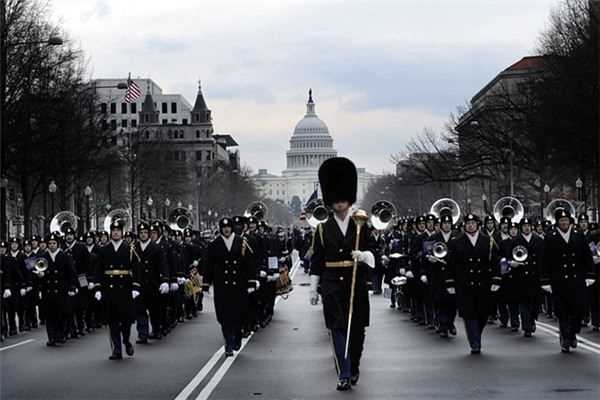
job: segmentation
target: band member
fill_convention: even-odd
[[[150,229],[151,240],[158,245],[161,250],[164,261],[168,272],[169,284],[169,293],[161,293],[160,310],[160,315],[159,320],[163,322],[163,329],[161,333],[162,336],[166,336],[170,331],[170,324],[169,320],[170,312],[169,301],[171,296],[170,292],[176,292],[179,288],[176,280],[176,276],[171,277],[171,263],[172,259],[171,254],[171,245],[168,240],[162,233],[167,230],[160,221],[154,221],[151,226]],[[154,331],[155,339],[159,337],[158,332]]]
[[[24,319],[26,322],[26,330],[33,328],[37,328],[38,324],[36,309],[36,305],[39,298],[37,287],[38,287],[38,283],[34,273],[34,263],[38,256],[34,253],[31,240],[25,240],[23,243],[23,249],[22,254],[24,269],[23,274],[27,274],[30,278],[29,284],[26,287],[26,294],[23,300],[23,311]]]
[[[571,217],[565,209],[559,208],[555,213],[557,229],[546,236],[543,269],[544,273],[541,281],[542,289],[553,294],[555,310],[559,323],[561,352],[568,353],[571,348],[576,348],[578,343],[576,336],[581,330],[581,323],[585,306],[585,288],[595,283],[597,276],[597,267],[584,237],[578,230],[571,225]],[[600,259],[595,260],[600,264]]]
[[[351,389],[351,385],[358,383],[360,362],[365,336],[365,329],[369,324],[369,298],[367,282],[370,274],[369,268],[375,266],[373,253],[368,250],[369,231],[364,226],[357,241],[358,227],[352,217],[351,205],[356,201],[357,173],[354,164],[346,158],[337,157],[326,160],[319,169],[319,179],[325,205],[333,209],[333,217],[318,226],[315,236],[310,275],[311,279],[310,302],[314,305],[318,304],[318,287],[320,286],[325,323],[331,334],[338,375],[337,390],[343,391]],[[350,328],[347,356],[346,349],[349,326]],[[351,325],[349,312],[352,307]],[[355,261],[358,265],[355,272]]]
[[[247,219],[248,227],[245,237],[249,246],[253,250],[248,256],[248,262],[257,273],[252,279],[260,281],[261,277],[261,272],[263,272],[263,278],[267,278],[267,272],[260,267],[266,264],[266,255],[264,247],[264,243],[258,231],[258,221],[255,217],[251,216]],[[261,281],[259,289],[248,294],[248,307],[244,330],[244,334],[258,330],[260,325],[260,319],[259,321],[261,301],[260,300],[261,291],[265,288]]]
[[[76,294],[77,275],[73,263],[73,258],[61,250],[60,246],[60,237],[57,233],[53,233],[47,239],[48,251],[42,256],[48,264],[47,270],[37,273],[41,285],[42,297],[46,312],[46,326],[48,338],[47,346],[52,347],[56,347],[60,343],[64,343],[65,339],[65,329],[66,319],[69,315],[69,298],[73,298]]]
[[[86,314],[87,314],[89,292],[88,294],[88,277],[90,273],[89,266],[89,253],[84,245],[76,240],[76,231],[72,228],[67,228],[65,232],[65,243],[64,252],[72,257],[75,270],[77,274],[77,294],[70,299],[72,314],[67,320],[67,333],[73,338],[77,338],[77,336],[84,336]]]
[[[0,244],[0,286],[2,293],[0,304],[0,336],[3,338],[17,334],[16,318],[16,297],[20,294],[22,277],[17,264],[13,258],[8,256],[8,243],[3,241]]]
[[[203,272],[202,267],[203,257],[203,248],[193,240],[193,232],[190,228],[184,230],[183,234],[182,255],[182,266],[184,270],[185,278],[184,285],[188,285],[194,274],[201,276]],[[193,280],[192,283],[192,292],[185,293],[184,306],[186,319],[191,319],[197,316],[198,311],[202,311],[203,293],[200,287],[196,288]],[[197,294],[193,294],[196,289],[200,290]]]
[[[497,263],[497,251],[491,238],[480,231],[479,226],[479,218],[473,214],[468,214],[464,217],[465,233],[449,243],[448,265],[450,269],[450,277],[447,281],[448,293],[455,293],[459,314],[464,320],[467,337],[471,350],[471,354],[479,354],[481,350],[481,337],[489,316],[493,308],[493,301],[492,292],[497,292],[500,287],[500,278]]]
[[[525,337],[531,337],[533,332],[535,332],[535,321],[537,318],[537,306],[539,298],[538,293],[539,282],[543,260],[544,241],[532,233],[532,221],[528,218],[523,218],[520,222],[520,228],[521,232],[513,239],[503,243],[500,254],[501,258],[500,265],[508,271],[502,275],[502,286],[504,291],[505,281],[509,281],[508,285],[511,291],[509,296],[514,300],[518,307],[518,311],[521,318],[521,325]],[[517,246],[521,246],[526,250],[527,254],[525,261],[514,260],[513,255]]]
[[[447,282],[450,277],[450,272],[447,264],[446,257],[439,258],[429,253],[426,258],[430,265],[431,289],[435,308],[439,326],[438,328],[440,337],[447,338],[449,333],[456,336],[456,329],[454,323],[456,316],[456,304],[455,295],[451,294],[447,291]],[[440,221],[441,230],[428,239],[434,243],[444,243],[448,249],[450,241],[456,239],[457,235],[452,230],[452,217],[448,215],[442,215]]]
[[[600,299],[600,283],[596,282],[595,283],[586,288],[586,307],[582,323],[582,327],[587,327],[591,319],[593,330],[598,331],[600,324],[600,311],[599,307]],[[600,242],[600,235],[598,232],[594,232],[589,222],[589,218],[587,214],[583,213],[578,216],[578,229],[581,233],[592,250],[594,255],[596,255],[596,250]]]
[[[216,316],[221,327],[225,342],[225,353],[227,357],[233,356],[234,351],[240,351],[242,340],[242,329],[246,315],[248,288],[248,281],[252,276],[246,265],[247,244],[243,238],[233,232],[233,222],[231,218],[224,218],[219,221],[220,235],[209,244],[208,255],[204,280],[205,285],[212,285],[214,289],[214,303]]]
[[[9,309],[9,326],[11,326],[10,335],[16,334],[16,325],[15,316],[18,320],[18,328],[21,332],[30,330],[30,329],[25,319],[25,311],[27,300],[27,288],[32,287],[32,278],[31,273],[26,269],[23,255],[20,248],[19,240],[15,237],[9,239],[9,249],[7,259],[9,263],[13,264],[18,272],[19,282],[18,281],[19,289],[13,299],[15,307],[13,311],[12,304]],[[11,318],[12,311],[14,313]]]
[[[128,356],[134,356],[134,347],[130,340],[131,326],[135,319],[134,299],[140,295],[139,272],[140,257],[134,247],[128,247],[123,241],[123,226],[120,221],[116,221],[111,224],[111,241],[99,251],[99,266],[98,275],[101,276],[99,289],[95,294],[96,299],[104,302],[112,347],[112,353],[109,360],[122,360],[122,343]]]
[[[164,327],[163,315],[161,312],[161,295],[165,295],[169,293],[168,270],[164,254],[158,245],[150,240],[150,226],[144,222],[137,225],[137,232],[139,240],[135,245],[135,250],[140,258],[140,281],[142,289],[139,297],[135,300],[138,338],[136,343],[141,344],[146,344],[150,338],[161,340]],[[148,319],[152,326],[152,335],[150,332]]]
[[[497,293],[499,317],[502,329],[507,327],[510,320],[511,332],[518,332],[520,324],[519,315],[519,303],[517,293],[517,289],[515,286],[515,276],[512,268],[506,268],[502,276],[502,284],[500,289]],[[507,221],[509,237],[503,239],[499,244],[499,255],[504,256],[508,260],[512,259],[511,253],[514,246],[514,241],[519,234],[519,226],[516,222]]]

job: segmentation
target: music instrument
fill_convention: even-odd
[[[319,224],[327,221],[329,217],[329,210],[324,204],[323,200],[318,198],[319,199],[314,199],[308,203],[306,207],[307,221],[312,228],[316,228]]]
[[[260,221],[261,220],[265,219],[268,213],[268,208],[263,202],[259,201],[254,201],[256,202],[251,203],[244,212],[243,217],[253,217]]]
[[[203,290],[203,278],[198,272],[197,268],[191,268],[189,280],[185,282],[184,287],[184,294],[185,298],[193,298],[196,303],[200,294]]]
[[[358,260],[355,258],[354,260],[352,277],[349,310],[348,323],[346,339],[345,354],[345,358],[348,358],[348,353],[351,327],[353,311],[353,305],[355,293],[356,279],[357,270],[358,264]],[[363,226],[369,219],[367,212],[361,209],[357,209],[352,216],[356,226],[355,250],[359,250],[360,240],[360,234]]]
[[[69,211],[61,211],[55,215],[52,219],[50,223],[50,232],[58,232],[62,235],[64,235],[67,229],[70,228],[74,229],[76,232],[78,225],[78,218],[73,212]]]
[[[387,229],[397,214],[396,209],[392,203],[388,201],[384,200],[380,200],[375,202],[371,209],[371,214],[370,221],[373,227],[378,230],[383,230]]]
[[[179,207],[172,210],[169,214],[167,219],[167,223],[170,229],[176,231],[183,231],[186,229],[191,228],[193,221],[192,214],[187,208]]]
[[[560,209],[563,209],[572,216],[575,216],[576,212],[575,208],[573,204],[567,200],[563,199],[553,199],[547,206],[544,210],[544,218],[548,220],[553,224],[557,222],[554,216],[555,212]]]
[[[289,269],[288,262],[286,257],[282,257],[279,261],[279,277],[276,281],[276,294],[287,298],[285,295],[289,294],[293,289],[292,281],[289,276]]]
[[[448,249],[447,244],[441,241],[438,241],[433,244],[432,249],[432,255],[438,259],[442,259],[447,256],[448,252]]]
[[[105,217],[103,225],[106,232],[110,232],[110,227],[112,223],[116,221],[120,221],[123,225],[123,231],[132,231],[132,226],[131,217],[129,211],[125,209],[115,209],[110,211],[106,217]]]
[[[442,198],[435,201],[432,205],[430,209],[430,213],[434,215],[439,219],[445,215],[450,215],[452,219],[452,223],[455,224],[457,223],[460,217],[461,213],[460,208],[457,202],[450,198]]]
[[[506,196],[499,199],[495,204],[493,210],[493,214],[496,221],[500,222],[501,218],[507,217],[513,222],[519,222],[523,218],[524,214],[524,208],[521,202],[517,198],[509,196]]]
[[[528,251],[526,247],[522,245],[518,245],[513,248],[512,253],[512,259],[518,262],[523,262],[527,260],[528,256]]]
[[[37,273],[44,272],[47,270],[49,265],[47,259],[42,257],[38,257],[33,264],[33,267]]]

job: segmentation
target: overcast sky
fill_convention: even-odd
[[[54,17],[84,51],[89,61],[91,78],[121,78],[131,72],[133,77],[152,78],[168,93],[181,93],[193,104],[199,78],[208,104],[212,110],[216,132],[230,132],[240,144],[242,161],[256,171],[261,167],[277,173],[285,168],[285,155],[294,126],[304,115],[308,88],[313,88],[317,114],[328,125],[338,152],[375,173],[394,170],[388,156],[404,150],[406,143],[426,127],[440,131],[451,114],[500,71],[535,49],[538,34],[546,26],[550,10],[560,0],[422,0],[312,1],[182,0],[160,1],[138,0],[53,0]]]

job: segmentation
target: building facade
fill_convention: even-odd
[[[290,146],[286,154],[286,168],[280,176],[269,173],[267,169],[259,169],[258,173],[252,177],[260,192],[261,196],[290,205],[298,199],[303,206],[318,187],[318,169],[324,161],[339,154],[333,145],[333,139],[326,124],[317,115],[315,109],[315,103],[312,97],[312,90],[309,90],[309,96],[304,117],[297,123],[290,139]],[[363,168],[357,168],[358,174],[358,183],[357,204],[361,201],[368,188],[369,184],[375,179],[374,175],[370,174]]]

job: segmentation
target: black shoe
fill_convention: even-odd
[[[600,331],[600,330],[599,326],[593,326],[592,331],[596,332]]]
[[[471,350],[471,354],[476,355],[476,354],[480,354],[481,352],[481,351],[480,347],[472,347]]]
[[[396,307],[396,305],[394,304],[390,304],[390,306],[389,307],[393,309],[397,308]]]
[[[570,347],[574,349],[577,348],[578,344],[578,340],[577,338],[573,338],[570,343]]]
[[[15,330],[11,330],[8,335],[10,338],[10,336],[14,336],[17,335],[17,331]]]
[[[140,338],[136,340],[136,344],[148,344],[148,339],[146,338]]]
[[[122,354],[120,353],[113,353],[109,358],[109,360],[122,360],[123,358]]]
[[[451,328],[450,326],[449,333],[454,336],[458,335],[457,334],[457,331],[455,327],[453,325]]]
[[[524,333],[524,337],[529,338],[533,337],[532,336],[532,332],[526,331]]]
[[[225,357],[232,357],[234,354],[233,350],[226,350],[225,353]]]
[[[46,346],[51,347],[58,347],[58,344],[54,341],[48,341],[46,344]]]
[[[518,332],[519,328],[517,327],[511,327],[511,332]]]
[[[341,391],[346,391],[351,389],[351,383],[349,379],[345,378],[346,379],[340,379],[337,384],[336,390]]]
[[[242,341],[241,337],[240,337],[236,339],[236,344],[235,342],[234,349],[235,351],[239,351],[241,349]]]
[[[357,372],[351,376],[350,381],[351,385],[356,386],[359,380],[360,374],[360,373]]]
[[[449,336],[447,331],[440,331],[439,334],[441,338],[448,338]]]
[[[159,331],[158,333],[153,333],[150,335],[150,339],[157,340],[162,340],[162,335]]]
[[[126,354],[131,357],[132,356],[134,355],[134,347],[131,342],[126,342],[125,345]]]
[[[570,345],[569,341],[566,340],[561,337],[560,338],[560,342],[561,352],[565,353],[569,353],[570,351]]]
[[[502,328],[507,328],[508,326],[508,324],[503,322],[500,324],[501,329]]]

